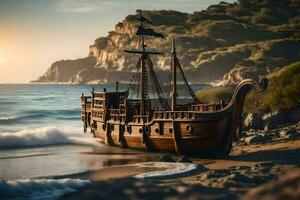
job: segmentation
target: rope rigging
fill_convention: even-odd
[[[175,65],[179,70],[183,79],[184,83],[185,86],[187,90],[193,99],[194,101],[194,103],[200,104],[202,103],[198,98],[188,83],[188,82],[183,71],[183,70],[177,57],[175,57]]]
[[[161,38],[166,39],[162,33],[155,32],[153,29],[144,27],[143,22],[146,23],[151,24],[150,20],[146,19],[142,14],[142,11],[138,11],[140,12],[140,25],[138,28],[136,35],[140,36],[140,40],[142,48],[142,50],[124,50],[125,52],[130,53],[136,53],[141,54],[136,66],[132,77],[127,90],[128,94],[128,98],[133,98],[136,93],[136,99],[141,101],[141,110],[145,110],[145,101],[148,101],[149,97],[149,94],[157,98],[160,105],[163,109],[167,110],[171,109],[168,102],[168,95],[164,92],[162,87],[163,85],[161,81],[155,72],[153,64],[148,54],[154,54],[158,55],[163,53],[156,51],[150,51],[146,50],[145,40],[144,36],[149,36]],[[201,103],[189,85],[179,61],[176,56],[174,39],[173,41],[174,45],[174,55],[172,52],[172,61],[171,66],[175,66],[174,70],[178,68],[184,83],[185,88],[193,99],[194,103]],[[167,81],[166,88],[171,85],[171,81]],[[171,98],[173,98],[176,106],[176,96]],[[149,89],[153,89],[153,93],[149,93]],[[173,81],[176,83],[176,73]],[[172,110],[173,108],[173,99],[172,101]],[[173,89],[176,90],[176,87]]]

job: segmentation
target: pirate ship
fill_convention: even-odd
[[[147,50],[144,37],[154,36],[155,37],[164,38],[163,34],[156,32],[153,29],[144,27],[144,23],[151,23],[148,19],[144,17],[141,11],[139,17],[140,25],[136,33],[140,38],[142,50],[125,50],[127,53],[140,55],[136,68],[131,81],[127,90],[121,92],[118,88],[118,83],[116,83],[116,91],[109,92],[104,89],[98,92],[93,89],[90,96],[81,95],[82,109],[81,114],[85,133],[90,128],[94,137],[101,138],[106,144],[129,148],[141,149],[164,152],[177,152],[178,154],[199,155],[203,155],[223,157],[228,155],[231,151],[233,139],[237,138],[237,133],[242,122],[242,116],[243,106],[246,94],[254,87],[259,87],[265,89],[267,85],[266,79],[261,79],[260,84],[253,80],[245,80],[238,85],[235,90],[232,98],[229,103],[222,102],[211,104],[204,104],[197,97],[191,88],[185,76],[176,53],[175,41],[173,40],[171,57],[172,87],[171,97],[167,96],[155,71],[150,56],[161,55],[164,53]],[[177,93],[177,74],[180,74],[193,102],[179,104]],[[154,93],[156,98],[150,98],[149,91],[149,84],[152,80]],[[154,101],[158,102],[158,105],[154,105]]]

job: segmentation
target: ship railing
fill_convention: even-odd
[[[196,113],[184,111],[154,111],[154,119],[196,119]]]
[[[100,104],[94,104],[93,107],[95,109],[104,109],[104,106]]]
[[[188,110],[176,111],[162,111],[160,110],[154,111],[154,118],[157,119],[195,119],[197,114],[197,113],[194,112],[212,112],[217,111],[227,106],[227,104],[222,101],[218,104],[207,104],[191,105],[189,109],[188,107]]]
[[[90,111],[91,107],[91,96],[81,96],[81,99],[82,111],[86,112]]]
[[[105,97],[106,93],[102,92],[93,92],[92,95],[93,93],[93,98],[96,99],[100,99],[101,100],[105,99],[106,95]]]
[[[149,115],[134,115],[133,117],[133,121],[134,123],[149,122],[150,120],[150,119]]]
[[[109,109],[109,113],[112,115],[120,115],[125,114],[125,109]]]
[[[220,103],[208,104],[203,104],[191,105],[190,109],[191,111],[208,112],[216,111],[221,109],[227,106],[227,104],[222,100],[221,99]]]
[[[126,114],[125,109],[115,109],[111,108],[110,110],[109,108],[109,119],[111,120],[124,122],[126,118]]]

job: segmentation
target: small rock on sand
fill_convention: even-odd
[[[272,136],[265,134],[258,134],[256,135],[247,137],[246,139],[245,137],[245,143],[248,144],[260,144],[268,142],[271,142],[272,140]]]
[[[180,157],[178,161],[178,162],[183,163],[192,163],[192,161],[190,157],[184,155]]]
[[[176,162],[172,157],[170,154],[162,154],[159,159],[160,162]]]

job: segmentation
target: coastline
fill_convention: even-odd
[[[271,142],[271,143],[260,145],[235,146],[230,157],[226,160],[193,158],[193,163],[202,168],[202,170],[186,173],[182,176],[177,175],[172,177],[151,178],[136,178],[136,175],[147,172],[152,172],[158,170],[164,171],[167,168],[143,167],[134,164],[105,168],[84,174],[68,177],[73,178],[88,179],[93,183],[74,192],[63,195],[60,199],[102,199],[110,197],[110,199],[154,199],[184,198],[223,199],[239,199],[244,197],[248,192],[260,187],[266,183],[270,184],[286,174],[299,172],[300,143],[300,139],[295,140]]]

